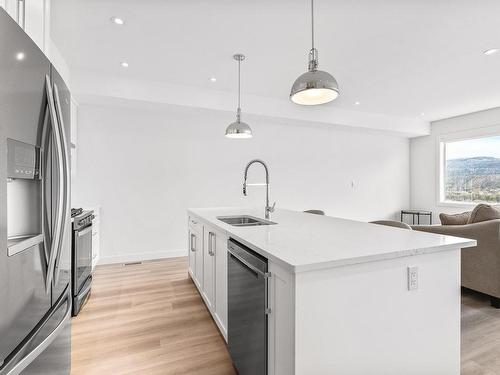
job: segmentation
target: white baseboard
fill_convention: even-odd
[[[155,252],[137,253],[117,255],[115,256],[101,256],[98,262],[99,265],[107,264],[122,263],[134,262],[150,260],[159,259],[188,256],[188,252],[185,248],[180,250],[161,251]]]

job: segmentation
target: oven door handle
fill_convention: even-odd
[[[77,236],[77,237],[81,237],[87,234],[92,231],[92,226],[90,226],[81,231],[77,231],[75,232]]]

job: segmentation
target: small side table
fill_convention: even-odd
[[[401,222],[403,222],[404,216],[407,215],[412,215],[412,224],[415,224],[415,218],[417,218],[417,224],[420,224],[420,216],[428,216],[429,218],[429,224],[432,225],[432,211],[414,210],[401,210]]]

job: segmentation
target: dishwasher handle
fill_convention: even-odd
[[[229,249],[228,248],[228,253],[239,262],[254,273],[259,274],[265,277],[268,277],[265,275],[270,274],[266,272],[262,272],[261,270],[250,264],[245,260],[241,257],[236,254]]]

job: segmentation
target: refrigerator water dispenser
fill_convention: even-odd
[[[42,185],[40,169],[40,149],[36,146],[7,138],[7,219],[8,255],[11,256],[40,244],[43,242],[42,227]]]

